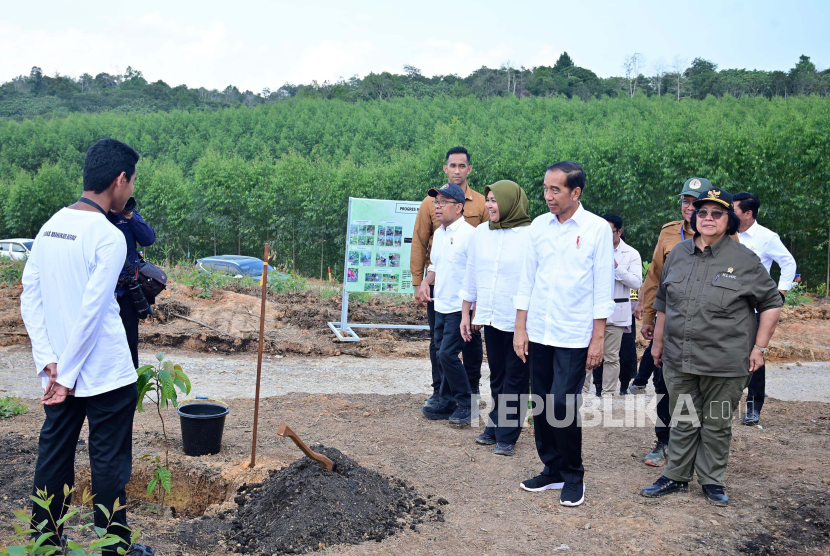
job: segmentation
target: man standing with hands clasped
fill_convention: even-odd
[[[435,216],[442,225],[435,231],[431,256],[432,263],[428,268],[426,282],[434,285],[435,322],[434,339],[438,348],[438,360],[443,374],[439,391],[440,399],[437,404],[423,406],[422,411],[427,418],[435,420],[449,420],[451,425],[462,426],[471,424],[471,408],[472,388],[465,369],[459,357],[465,345],[460,326],[463,300],[460,294],[466,271],[468,246],[476,230],[463,219],[465,200],[464,191],[455,183],[447,183],[439,189],[429,189],[429,195],[435,199]],[[428,295],[428,290],[421,288],[422,302],[434,301]]]
[[[581,166],[571,161],[563,161],[549,166],[544,179],[544,196],[550,212],[536,218],[529,228],[525,265],[518,292],[514,299],[517,311],[514,338],[514,351],[523,362],[529,357],[533,398],[541,396],[545,411],[534,410],[534,425],[537,451],[545,467],[541,474],[520,484],[522,489],[533,492],[561,488],[560,505],[577,506],[584,502],[584,468],[582,462],[582,432],[578,414],[586,371],[594,369],[602,362],[606,320],[614,313],[614,250],[611,229],[605,220],[585,210],[578,200],[585,188],[586,176]]]

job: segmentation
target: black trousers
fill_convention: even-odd
[[[751,374],[747,395],[746,406],[748,411],[753,409],[760,414],[765,398],[765,364]],[[756,313],[756,319],[760,324],[760,313]]]
[[[637,386],[646,386],[649,380],[652,376],[656,368],[653,361],[652,357],[650,356],[652,343],[651,341],[646,351],[650,355],[646,357],[645,352],[640,362],[638,371],[632,383]]]
[[[487,350],[490,373],[490,385],[493,401],[493,408],[489,415],[489,422],[484,432],[496,438],[497,442],[515,444],[520,436],[528,404],[521,404],[519,397],[529,393],[529,364],[518,358],[513,348],[513,332],[506,332],[490,326],[484,326],[484,339]],[[513,395],[514,399],[503,398],[504,394]],[[509,421],[516,424],[508,425]]]
[[[69,397],[61,404],[43,407],[46,415],[40,434],[33,489],[34,496],[39,488],[54,498],[50,506],[52,516],[37,504],[32,505],[35,523],[49,520],[45,532],[54,532],[49,526],[65,514],[64,485],[74,486],[75,460],[77,442],[85,419],[89,422],[88,447],[92,482],[91,492],[95,497],[94,523],[96,527],[106,527],[108,520],[97,504],[102,504],[110,513],[117,499],[122,506],[126,504],[126,487],[132,473],[132,431],[138,393],[136,385],[131,384],[112,391],[89,397]],[[126,510],[120,510],[112,516],[112,524],[107,531],[123,538],[125,550],[129,545],[129,531],[116,524],[127,525]],[[62,525],[55,536],[47,540],[58,542],[62,529]],[[119,545],[108,547],[114,555]]]
[[[134,367],[138,368],[139,319],[132,298],[127,294],[117,297],[120,310],[120,316],[126,332],[127,340],[131,354]]]
[[[582,389],[586,375],[585,371],[588,348],[558,348],[530,342],[529,349],[532,393],[542,397],[545,406],[544,411],[533,418],[537,452],[545,466],[543,473],[558,482],[578,484],[583,482],[584,472],[582,461],[582,432],[579,410]]]
[[[472,333],[472,340],[464,344],[462,351],[462,363],[467,373],[468,378],[473,393],[479,394],[481,374],[481,368],[483,360],[483,344],[480,330]],[[440,345],[436,342],[435,333],[435,317],[434,302],[427,303],[428,323],[430,330],[430,354],[433,392],[438,394],[442,380],[442,374],[438,354]],[[434,296],[434,286],[430,286],[430,298]]]
[[[460,333],[461,311],[447,314],[436,312],[435,319],[435,339],[439,346],[438,357],[442,373],[442,379],[440,393],[443,404],[448,405],[455,403],[462,407],[470,408],[472,393],[467,373],[459,357],[462,352],[465,343]]]
[[[636,325],[632,325],[632,332],[623,333],[620,350],[620,373],[619,378],[621,391],[627,389],[632,379],[637,372],[636,333]],[[593,383],[599,393],[602,389],[603,363],[593,371]]]

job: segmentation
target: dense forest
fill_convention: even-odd
[[[789,72],[721,68],[711,61],[696,57],[690,64],[676,57],[671,63],[659,59],[648,64],[640,53],[626,57],[622,64],[624,76],[601,78],[589,69],[577,66],[567,53],[563,53],[553,66],[540,66],[529,69],[506,64],[497,69],[483,67],[464,78],[454,75],[423,76],[418,68],[405,65],[403,74],[381,73],[329,82],[295,85],[287,83],[277,90],[241,91],[231,84],[222,90],[169,85],[163,81],[148,82],[141,72],[130,67],[122,74],[100,73],[94,76],[86,73],[77,78],[59,75],[48,76],[38,67],[31,68],[28,76],[22,75],[0,85],[0,117],[24,118],[40,115],[79,112],[148,112],[178,110],[214,110],[235,106],[253,107],[287,100],[295,97],[340,100],[350,102],[408,97],[423,99],[441,96],[486,98],[499,97],[560,97],[586,100],[606,97],[669,96],[677,100],[732,96],[786,97],[811,94],[826,97],[830,89],[830,70],[819,71],[807,55],[802,55]]]
[[[440,95],[354,102],[320,98],[293,98],[254,107],[145,113],[74,114],[20,120],[0,118],[0,235],[32,237],[53,212],[79,196],[84,153],[95,140],[110,136],[128,142],[141,153],[135,192],[143,215],[158,230],[158,243],[149,251],[152,258],[182,260],[219,252],[259,255],[266,240],[275,248],[276,263],[312,276],[319,272],[321,242],[325,263],[342,274],[348,197],[421,200],[429,187],[443,183],[443,154],[452,146],[465,145],[472,154],[471,184],[478,190],[499,179],[513,179],[527,190],[533,216],[545,211],[541,188],[545,167],[556,160],[571,159],[583,164],[589,177],[584,197],[586,208],[600,214],[610,211],[623,215],[628,240],[649,260],[662,223],[679,218],[677,193],[686,177],[702,176],[733,192],[748,190],[762,198],[761,222],[777,231],[794,254],[810,288],[824,281],[830,213],[830,99],[816,95],[780,97],[746,96],[677,101],[672,95],[590,99],[538,96],[523,98],[511,95],[491,97]]]

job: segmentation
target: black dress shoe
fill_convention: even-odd
[[[639,493],[645,497],[655,498],[670,494],[679,493],[688,493],[688,482],[680,482],[669,479],[663,476],[661,476],[653,485],[642,489]]]
[[[753,409],[748,409],[745,417],[742,422],[745,426],[746,425],[750,426],[759,424],[759,413]]]
[[[723,487],[716,485],[702,485],[702,489],[705,495],[710,502],[717,506],[728,506],[729,498],[725,493]]]

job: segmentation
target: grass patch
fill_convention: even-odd
[[[261,279],[248,276],[244,276],[237,278],[233,275],[221,272],[206,272],[193,266],[177,265],[165,269],[169,278],[175,282],[183,285],[200,289],[196,297],[205,298],[210,298],[212,289],[221,289],[232,284],[237,284],[242,287],[258,287]],[[307,283],[306,279],[298,275],[277,271],[269,273],[268,290],[275,293],[289,293],[307,290]]]
[[[11,396],[0,398],[0,419],[6,419],[18,415],[22,415],[28,412],[28,407],[20,402],[20,398]]]
[[[3,257],[0,260],[0,283],[12,285],[19,284],[21,281],[23,272],[26,262],[25,260],[14,260]]]

